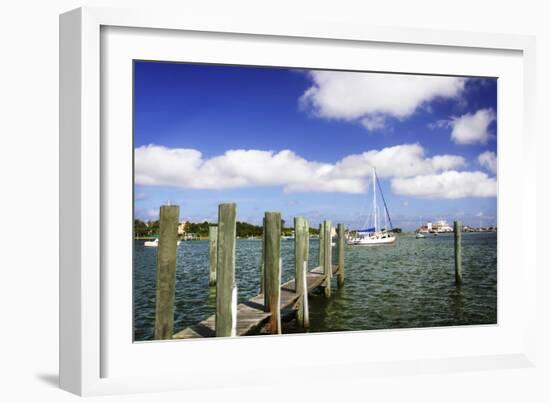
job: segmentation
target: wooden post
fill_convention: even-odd
[[[159,230],[159,243],[157,253],[156,288],[155,330],[154,337],[156,340],[171,339],[173,334],[174,308],[176,273],[177,231],[179,216],[179,206],[169,205],[160,207]]]
[[[264,266],[265,254],[265,218],[263,218],[262,229],[262,245],[261,243],[262,250],[260,266],[261,273],[260,274],[260,293],[264,293],[264,305],[267,305],[267,301],[265,291],[265,270]]]
[[[304,325],[305,312],[307,296],[307,283],[303,271],[307,271],[307,262],[308,258],[307,253],[308,249],[307,246],[309,230],[307,221],[302,217],[294,217],[295,246],[295,291],[299,298],[299,305],[297,315],[297,323],[300,327]]]
[[[209,226],[209,286],[214,286],[216,283],[217,257],[217,246],[218,230],[217,226]]]
[[[345,258],[344,254],[345,240],[345,229],[343,224],[338,224],[338,252],[337,250],[338,258],[338,271],[337,280],[338,288],[342,288],[344,284],[345,274],[345,264],[344,266]]]
[[[323,264],[323,270],[325,277],[325,287],[324,289],[326,298],[331,296],[331,288],[332,266],[332,249],[331,230],[332,228],[330,220],[325,220],[323,226],[324,231],[324,236],[323,243],[324,241]]]
[[[302,308],[301,310],[303,314],[303,328],[308,330],[309,326],[309,308],[308,303],[307,280],[307,261],[304,261],[304,267],[302,271],[303,279],[303,283],[306,284],[306,288],[302,299]],[[297,312],[300,313],[300,311]]]
[[[264,253],[265,286],[266,300],[266,312],[271,312],[270,323],[271,334],[281,334],[280,323],[280,308],[281,256],[280,252],[281,244],[281,214],[277,212],[266,212],[264,222],[265,223],[264,230],[265,234],[264,243],[265,248]]]
[[[324,222],[322,222],[319,227],[319,266],[324,267],[324,239],[325,237]]]
[[[232,312],[234,303],[233,294],[235,286],[235,253],[236,231],[236,205],[233,203],[219,204],[217,256],[216,295],[216,307],[215,328],[217,337],[232,336],[232,330],[235,326]]]
[[[462,283],[462,250],[461,246],[462,232],[462,223],[459,221],[454,221],[454,241],[455,263],[455,279],[456,285],[460,286]]]

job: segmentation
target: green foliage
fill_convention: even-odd
[[[157,236],[159,231],[159,221],[152,221],[144,222],[138,219],[134,219],[134,237],[140,237]]]
[[[159,221],[151,221],[145,222],[135,218],[134,223],[134,237],[149,237],[158,236],[159,230]],[[262,226],[260,226],[244,222],[236,221],[236,229],[237,237],[243,238],[254,237],[261,237],[263,232]],[[187,223],[186,228],[186,233],[192,233],[197,235],[202,238],[207,238],[209,233],[209,226],[218,224],[205,221],[201,223]],[[287,228],[283,227],[286,221],[282,220],[282,233],[284,236],[288,236],[292,235],[293,229],[292,227]],[[311,235],[318,235],[319,231],[318,228],[310,228],[309,231]]]
[[[246,238],[247,237],[258,237],[262,236],[263,230],[262,226],[259,226],[251,224],[245,222],[241,222],[237,221],[236,226],[237,236]]]
[[[145,223],[145,222],[142,221],[138,219],[134,220],[134,233],[136,237],[139,237],[148,236],[148,233],[149,229]]]
[[[209,231],[209,227],[211,224],[209,222],[205,221],[201,223],[193,223],[189,222],[186,227],[186,232],[196,234],[201,237],[208,237]]]
[[[309,227],[309,234],[312,235],[319,235],[319,228],[317,228]]]

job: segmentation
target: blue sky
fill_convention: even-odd
[[[375,166],[395,226],[410,229],[429,219],[459,219],[474,225],[496,224],[496,145],[497,79],[399,75],[349,72],[315,71],[275,68],[144,62],[134,62],[134,79],[135,216],[142,219],[156,219],[160,205],[169,201],[180,205],[181,220],[215,221],[219,202],[237,202],[238,220],[260,223],[264,211],[280,211],[289,223],[295,215],[304,215],[315,226],[323,217],[354,227],[362,226],[371,210],[370,166]]]

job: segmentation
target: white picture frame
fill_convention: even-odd
[[[532,366],[535,359],[535,318],[536,259],[536,244],[525,237],[526,229],[521,223],[537,221],[534,200],[524,195],[534,194],[535,182],[534,136],[535,40],[529,36],[373,27],[311,21],[301,22],[239,19],[215,20],[148,10],[123,10],[81,7],[60,16],[60,386],[78,395],[88,395],[183,389],[287,381],[296,376],[327,376],[305,370],[313,366],[333,366],[341,377],[354,373],[354,377],[378,373],[397,374]],[[127,297],[129,286],[119,282],[107,285],[109,258],[127,259],[127,255],[113,251],[113,243],[105,242],[106,213],[111,207],[109,178],[124,178],[108,160],[118,145],[103,137],[112,123],[106,122],[105,97],[117,84],[102,79],[105,65],[105,32],[123,33],[108,44],[119,47],[124,39],[143,32],[142,47],[155,47],[158,57],[167,58],[179,34],[193,33],[194,41],[215,33],[216,41],[242,40],[244,47],[230,50],[245,65],[247,60],[246,37],[261,45],[263,41],[283,47],[292,42],[307,47],[315,41],[336,51],[346,46],[359,47],[370,44],[379,48],[394,47],[396,52],[440,52],[444,57],[426,56],[433,68],[393,66],[398,71],[449,74],[456,70],[445,70],[445,58],[495,57],[503,63],[499,68],[494,61],[476,70],[475,63],[464,67],[460,74],[499,76],[491,73],[501,68],[507,78],[498,93],[514,95],[514,106],[522,106],[516,117],[501,114],[512,108],[499,98],[499,137],[509,126],[518,129],[522,134],[503,141],[499,138],[499,175],[504,169],[507,179],[499,185],[499,325],[491,327],[454,328],[381,332],[358,332],[315,336],[315,343],[336,347],[344,337],[347,346],[365,345],[365,353],[350,356],[326,357],[316,358],[308,336],[254,338],[182,342],[127,344],[131,330],[114,328],[114,323],[126,323],[122,304],[119,317],[110,304],[109,290],[115,284],[125,290],[120,299]],[[107,103],[116,110],[117,122],[126,131],[128,126],[127,87],[123,85]],[[406,346],[398,348],[390,355],[382,348],[378,356],[367,346],[377,343],[400,346],[408,339],[413,347],[421,346],[416,355],[407,354]],[[284,351],[299,352],[305,361],[277,362],[276,357]],[[511,253],[505,246],[512,231],[522,240]],[[136,357],[156,371],[130,371]],[[521,160],[521,172],[515,173],[507,164],[512,156]],[[515,199],[502,199],[518,182],[522,187]],[[519,211],[518,217],[501,222],[501,211]],[[522,300],[516,304],[508,291],[514,283]],[[207,61],[222,63],[232,57],[221,53]],[[270,353],[265,350],[271,351],[272,356],[253,364],[248,358]],[[112,333],[124,335],[124,346],[115,344]],[[168,358],[180,354],[174,361],[186,363],[177,371]],[[463,348],[444,347],[454,340],[464,343]],[[239,366],[249,374],[244,380],[234,368]],[[440,346],[430,352],[421,348],[425,344]],[[121,364],[114,371],[107,363],[116,360]],[[491,348],[487,347],[494,338],[504,341]],[[500,267],[500,262],[515,267],[516,271]],[[114,65],[115,74],[125,73]],[[133,57],[130,51],[122,57]],[[197,54],[195,59],[209,56]]]

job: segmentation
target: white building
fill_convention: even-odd
[[[432,226],[433,230],[437,232],[453,232],[453,228],[444,220],[439,220],[434,224]]]

